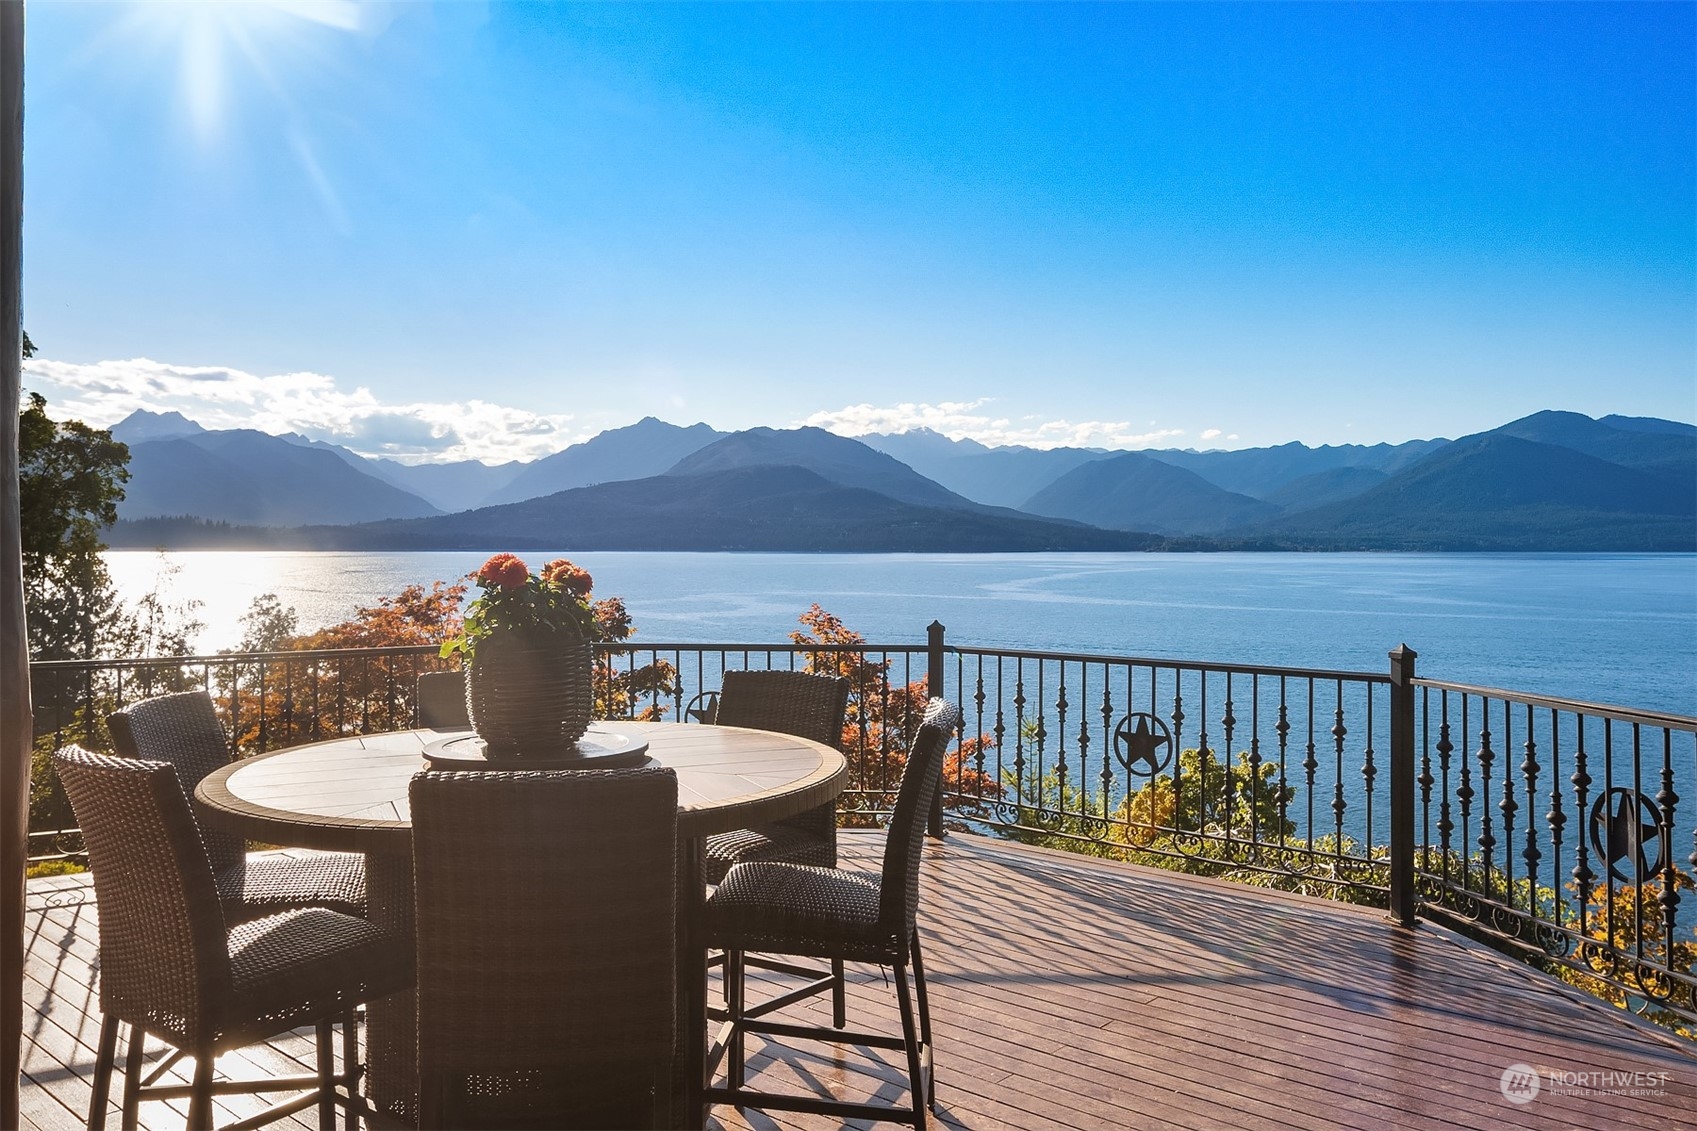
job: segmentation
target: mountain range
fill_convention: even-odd
[[[1391,444],[1308,447],[1299,443],[1235,451],[994,448],[921,430],[852,439],[814,428],[717,431],[702,423],[683,428],[651,417],[529,463],[404,465],[295,435],[279,437],[250,430],[209,431],[179,415],[137,411],[111,431],[130,446],[132,477],[108,541],[115,546],[254,545],[353,548],[518,548],[878,551],[1205,549],[1209,548],[1697,551],[1697,426],[1661,419],[1544,411],[1472,436]]]

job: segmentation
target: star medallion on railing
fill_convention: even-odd
[[[694,722],[711,725],[715,721],[719,695],[719,691],[702,691],[693,697],[685,709],[685,715]]]
[[[1638,791],[1616,786],[1598,797],[1591,813],[1591,840],[1596,853],[1607,863],[1609,874],[1623,883],[1642,883],[1661,873],[1668,862],[1667,846],[1663,841],[1662,815],[1655,803]],[[1619,866],[1622,862],[1637,871],[1623,872]]]
[[[1163,770],[1171,763],[1173,750],[1170,732],[1165,722],[1153,714],[1138,712],[1124,717],[1115,729],[1113,739],[1116,756],[1122,766],[1129,772],[1151,777]]]

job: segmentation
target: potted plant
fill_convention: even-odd
[[[594,707],[592,645],[596,633],[594,612],[588,598],[593,583],[589,573],[563,558],[548,562],[537,576],[514,554],[502,553],[490,557],[473,576],[481,591],[469,604],[462,634],[442,646],[441,656],[464,655],[467,705],[473,728],[485,744],[486,759],[522,761],[527,758],[555,758],[571,752],[588,727]]]

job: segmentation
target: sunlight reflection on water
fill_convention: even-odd
[[[755,643],[786,640],[799,615],[816,601],[875,643],[918,643],[931,619],[943,620],[953,643],[1381,671],[1390,648],[1404,641],[1420,652],[1419,670],[1430,677],[1697,714],[1697,555],[1395,555],[1391,554],[861,555],[532,552],[531,564],[569,555],[596,575],[598,593],[624,596],[644,641]],[[337,622],[407,584],[459,577],[480,565],[485,553],[112,552],[107,558],[124,599],[141,597],[171,568],[166,598],[200,600],[201,650],[233,647],[241,637],[239,619],[255,596],[270,591],[299,612],[303,632]]]

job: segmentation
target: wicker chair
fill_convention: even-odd
[[[421,1127],[641,1127],[668,1125],[676,1038],[677,778],[671,769],[646,767],[630,770],[421,773],[411,783],[418,967],[418,1051]]]
[[[842,677],[782,670],[735,670],[724,673],[718,699],[710,719],[713,724],[790,733],[840,750],[850,681]],[[705,838],[702,851],[704,881],[717,885],[738,862],[776,861],[830,868],[837,866],[837,822],[834,802],[783,820]],[[834,1024],[840,1029],[847,1023],[843,963],[835,959],[827,972],[778,961],[757,960],[758,966],[810,979],[804,985],[761,1005],[755,1013],[769,1012],[816,993],[831,992]]]
[[[189,1096],[188,1127],[211,1127],[213,1094],[314,1089],[267,1109],[254,1125],[318,1104],[320,1128],[333,1128],[336,1105],[359,1111],[357,1056],[347,1056],[341,1073],[334,1072],[333,1023],[351,1027],[356,1004],[405,989],[412,983],[412,963],[406,947],[365,920],[321,908],[297,909],[230,926],[223,916],[212,867],[176,771],[169,764],[106,756],[68,745],[55,755],[57,770],[87,844],[99,912],[101,1029],[88,1124],[91,1131],[104,1128],[120,1023],[131,1026],[122,1098],[124,1127],[135,1128],[140,1099]],[[318,1074],[247,1082],[213,1080],[215,1055],[309,1024],[318,1030]],[[159,1037],[196,1061],[192,1085],[142,1086],[142,1051],[146,1036]]]
[[[418,726],[440,730],[467,729],[471,727],[466,699],[465,675],[461,670],[420,673],[416,685],[416,701]]]
[[[725,949],[729,1018],[722,1052],[727,1055],[727,1086],[705,1090],[708,1103],[905,1122],[923,1128],[935,1098],[929,1009],[916,918],[919,899],[919,868],[926,818],[939,785],[947,745],[960,720],[957,708],[942,699],[931,700],[908,758],[888,832],[881,876],[784,863],[758,862],[736,865],[705,903],[703,930],[706,946]],[[893,968],[903,1031],[902,1037],[761,1021],[743,1009],[744,954],[749,951],[886,964]],[[744,1037],[749,1033],[905,1050],[913,1104],[907,1109],[756,1091],[744,1087]],[[911,962],[918,1012],[917,1025],[906,973]]]
[[[299,907],[320,906],[343,913],[364,916],[366,905],[365,863],[361,854],[324,852],[286,856],[267,854],[249,856],[243,839],[213,830],[202,830],[227,921],[235,923]],[[230,760],[230,748],[210,696],[201,690],[166,695],[139,701],[108,716],[108,725],[117,754],[126,758],[170,763],[176,770],[185,795],[191,795],[201,779]]]
[[[799,736],[840,749],[850,681],[845,678],[782,670],[750,671],[726,671],[713,720],[714,724],[775,731]],[[708,837],[703,848],[705,880],[716,885],[734,864],[762,860],[778,860],[829,868],[836,866],[836,815],[833,803],[784,820],[750,829]]]

